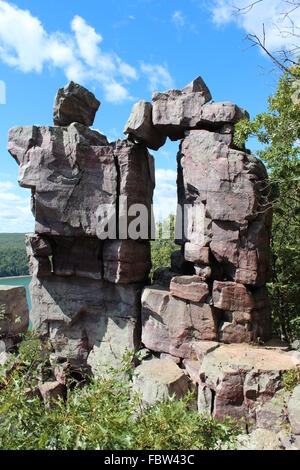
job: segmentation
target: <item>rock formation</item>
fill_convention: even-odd
[[[135,371],[134,388],[142,392],[145,403],[152,403],[173,393],[180,398],[189,388],[198,390],[198,406],[200,411],[210,410],[218,418],[228,415],[258,422],[262,428],[269,410],[265,407],[282,387],[282,374],[300,365],[299,356],[284,352],[279,348],[257,347],[258,342],[267,342],[271,336],[270,312],[266,284],[270,277],[269,239],[272,216],[268,195],[268,176],[263,164],[246,150],[236,148],[233,142],[235,122],[249,117],[246,111],[229,102],[214,103],[205,82],[199,77],[182,89],[153,94],[152,103],[141,101],[134,106],[124,131],[128,138],[111,143],[97,131],[90,129],[100,103],[89,91],[73,83],[58,91],[54,106],[54,127],[18,127],[10,131],[8,149],[20,166],[19,184],[32,190],[32,208],[35,218],[35,233],[25,237],[32,281],[30,288],[32,300],[31,321],[34,328],[51,340],[56,368],[90,366],[94,372],[109,365],[118,366],[126,349],[145,348],[147,357]],[[171,256],[171,269],[160,268],[154,275],[152,285],[146,286],[151,265],[149,241],[152,237],[152,197],[155,184],[153,159],[146,148],[158,150],[168,138],[180,141],[178,156],[178,210],[176,226],[176,239],[181,248]],[[136,214],[144,208],[148,217],[136,220]]]
[[[20,166],[19,185],[32,190],[32,207],[35,218],[35,234],[27,235],[26,244],[32,278],[30,289],[32,301],[31,320],[33,327],[51,339],[56,361],[69,363],[75,367],[88,364],[94,369],[103,365],[117,365],[126,349],[138,349],[141,332],[140,309],[141,290],[147,280],[151,265],[148,226],[139,240],[128,239],[128,227],[132,219],[123,217],[125,197],[127,205],[142,204],[151,213],[152,195],[155,184],[153,159],[148,152],[145,145],[123,140],[109,144],[105,136],[87,126],[92,124],[99,103],[93,95],[82,87],[71,83],[59,91],[54,104],[54,127],[40,127],[34,126],[13,128],[9,134],[9,150]]]
[[[0,286],[0,353],[4,353],[8,350],[14,347],[15,344],[20,341],[21,335],[27,332],[29,323],[29,314],[25,288],[20,286],[19,287],[11,286]]]

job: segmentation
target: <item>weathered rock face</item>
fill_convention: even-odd
[[[191,358],[194,356],[193,343],[200,340],[206,340],[211,341],[217,339],[219,316],[218,311],[213,307],[207,303],[200,303],[182,300],[174,297],[166,290],[159,287],[154,286],[144,290],[142,297],[142,342],[149,350],[168,353],[174,356],[185,358]]]
[[[150,237],[152,196],[155,183],[153,158],[149,154],[145,145],[123,140],[109,144],[105,136],[88,128],[93,122],[97,110],[100,104],[92,94],[78,85],[71,83],[57,93],[54,108],[54,122],[57,127],[40,127],[34,126],[13,128],[9,134],[9,150],[20,166],[19,175],[19,185],[32,189],[32,205],[36,223],[35,234],[27,235],[26,245],[32,282],[30,288],[32,302],[31,319],[33,328],[50,337],[56,360],[78,367],[89,365],[94,371],[119,364],[126,350],[139,348],[141,332],[140,298],[143,285],[147,280],[151,265],[149,241]],[[142,206],[146,208],[150,219],[132,236],[132,225],[136,217],[134,208]]]
[[[9,134],[9,151],[20,166],[19,185],[32,190],[32,209],[36,219],[35,234],[26,236],[26,244],[32,281],[30,288],[32,299],[31,319],[34,328],[50,338],[54,351],[54,362],[75,367],[89,366],[94,373],[119,364],[126,349],[138,349],[141,341],[150,355],[154,352],[160,359],[146,360],[137,368],[134,381],[136,390],[140,390],[147,404],[174,394],[179,398],[188,390],[190,376],[194,389],[198,387],[198,406],[200,411],[207,410],[219,418],[229,415],[255,422],[264,429],[266,420],[281,416],[272,398],[282,389],[281,373],[297,366],[299,358],[278,349],[257,348],[234,343],[250,343],[271,338],[270,311],[265,283],[270,279],[269,235],[272,216],[269,200],[267,172],[262,163],[247,151],[233,146],[234,123],[249,117],[246,111],[229,102],[214,103],[205,82],[199,77],[182,89],[153,94],[152,104],[142,101],[135,105],[124,130],[129,138],[110,143],[99,132],[89,129],[100,103],[89,91],[72,83],[57,93],[54,110],[54,127],[29,126],[12,129]],[[151,266],[150,249],[153,191],[155,184],[154,162],[146,147],[158,150],[168,138],[181,141],[178,156],[178,201],[183,217],[178,217],[176,239],[181,248],[172,255],[170,268],[162,268],[153,274],[154,285],[145,288]]]
[[[162,401],[172,397],[179,399],[183,397],[189,390],[189,380],[186,374],[174,362],[167,359],[153,359],[144,361],[141,365],[136,368],[133,380],[133,391],[142,393],[142,399],[145,404],[152,405],[158,401]]]
[[[100,103],[93,94],[81,86],[70,81],[64,88],[59,89],[55,99],[54,106],[53,118],[55,126],[67,126],[74,122],[80,123],[86,126],[91,126],[94,121],[96,113],[100,107]]]
[[[122,211],[120,197],[127,198],[128,207],[134,204],[143,204],[150,210],[154,185],[152,158],[145,147],[128,141],[121,141],[111,144],[107,143],[106,137],[79,124],[72,124],[68,127],[43,127],[15,128],[10,131],[8,149],[20,165],[19,178],[20,186],[32,189],[34,211],[36,222],[36,233],[70,237],[91,236],[100,238],[107,237],[107,218],[110,223],[110,237],[118,238],[118,221],[115,216]],[[126,234],[128,221],[124,220],[122,230]],[[150,238],[146,227],[143,234],[145,239]]]
[[[166,136],[162,135],[153,125],[152,118],[152,104],[143,100],[142,100],[134,105],[133,109],[124,129],[124,133],[143,143],[148,147],[154,150],[157,150],[165,144],[166,140]]]
[[[24,287],[0,286],[0,336],[3,352],[14,344],[19,339],[20,335],[27,332],[29,324],[29,314],[25,288]]]
[[[300,436],[300,386],[298,385],[294,390],[288,404],[288,413],[290,422],[292,427],[292,431],[294,435],[299,436]]]
[[[153,123],[159,132],[167,136],[172,140],[177,140],[183,137],[185,129],[196,128],[201,120],[202,109],[204,104],[211,100],[211,94],[201,77],[199,77],[182,90],[172,90],[162,93],[154,93],[152,98],[153,110]]]
[[[283,372],[296,368],[300,363],[300,356],[295,356],[277,349],[256,348],[248,345],[223,345],[205,356],[202,363],[200,373],[199,398],[199,409],[213,410],[214,417],[222,419],[226,414],[238,418],[244,417],[248,421],[256,421],[256,411],[260,410],[260,406],[270,401],[277,391],[283,387],[281,378]]]

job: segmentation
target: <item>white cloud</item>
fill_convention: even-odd
[[[130,98],[127,88],[128,80],[134,80],[138,78],[136,69],[122,60],[113,52],[103,52],[99,45],[103,42],[102,36],[80,16],[76,15],[71,22],[71,28],[72,34],[66,34],[59,31],[54,33],[48,33],[39,19],[35,17],[27,10],[23,10],[3,0],[0,0],[0,59],[9,66],[15,67],[24,72],[41,72],[45,66],[61,68],[68,79],[83,83],[96,81],[103,87],[106,99],[111,102],[121,102]]]
[[[107,83],[105,82],[103,86],[106,93],[106,97],[107,101],[112,102],[122,102],[129,98],[128,92],[126,88],[122,85],[114,81],[111,83]]]
[[[30,199],[27,191],[19,189],[14,184],[9,181],[0,181],[0,232],[29,232],[33,231],[34,225],[34,220],[30,208]]]
[[[156,169],[156,186],[154,196],[154,212],[156,220],[163,219],[167,217],[171,214],[176,214],[177,201],[177,185],[176,187],[177,172],[171,169]]]
[[[262,36],[262,26],[264,23],[266,42],[266,46],[269,50],[274,51],[293,48],[296,42],[295,38],[291,34],[291,19],[296,25],[300,25],[300,8],[293,9],[292,1],[280,0],[263,0],[257,3],[251,8],[246,9],[244,14],[237,15],[235,7],[242,8],[249,6],[252,3],[251,0],[234,0],[230,1],[222,0],[214,0],[213,4],[211,8],[213,22],[218,26],[234,22],[248,33]],[[289,17],[283,14],[291,10]]]
[[[124,77],[122,78],[127,78],[136,80],[138,77],[136,69],[128,64],[119,60],[119,68],[120,74]]]
[[[95,29],[90,26],[86,23],[84,19],[77,15],[74,18],[71,24],[72,31],[75,33],[76,40],[79,48],[79,52],[80,56],[84,59],[87,64],[93,67],[95,63],[99,61],[99,45],[102,41],[102,37],[100,34],[96,33]],[[114,63],[108,63],[112,68],[114,67]]]
[[[178,10],[174,12],[172,16],[172,21],[175,25],[176,27],[181,28],[185,25],[185,19],[181,11],[179,10]]]
[[[165,89],[169,89],[174,86],[174,82],[169,72],[166,64],[162,65],[158,64],[149,64],[142,62],[141,66],[141,70],[143,74],[147,76],[149,84],[150,91],[157,91],[161,86]]]

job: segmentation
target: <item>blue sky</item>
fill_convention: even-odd
[[[114,140],[122,136],[122,131],[135,101],[142,99],[151,100],[151,92],[174,88],[181,88],[200,74],[210,88],[214,101],[232,101],[247,109],[252,116],[265,109],[267,97],[274,90],[276,79],[270,61],[255,48],[250,48],[244,37],[247,32],[260,32],[262,23],[265,22],[269,48],[287,47],[287,40],[283,40],[272,26],[281,13],[281,1],[266,0],[249,14],[238,17],[232,15],[232,2],[221,0],[109,0],[54,0],[42,2],[38,0],[16,0],[12,2],[0,0],[0,103],[4,101],[3,82],[6,88],[6,104],[0,104],[0,232],[33,231],[33,221],[29,208],[29,192],[17,186],[18,167],[6,150],[8,129],[17,125],[51,125],[53,100],[57,89],[72,79],[92,90],[102,103],[93,126]],[[169,142],[158,152],[154,152],[157,172],[157,187],[155,198],[164,213],[174,206],[176,198],[176,156],[178,144]],[[245,5],[249,1],[237,0],[234,4]]]

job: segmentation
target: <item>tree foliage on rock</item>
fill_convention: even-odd
[[[300,318],[299,313],[300,291],[300,259],[299,244],[300,222],[300,162],[299,157],[300,151],[300,62],[294,65],[280,78],[276,93],[268,98],[268,111],[259,114],[251,122],[244,120],[236,124],[235,143],[242,147],[249,136],[256,136],[264,148],[258,152],[258,156],[266,163],[270,178],[269,187],[272,196],[273,206],[273,223],[271,240],[273,271],[273,278],[269,286],[272,305],[274,330],[284,339],[291,341],[300,335]]]

